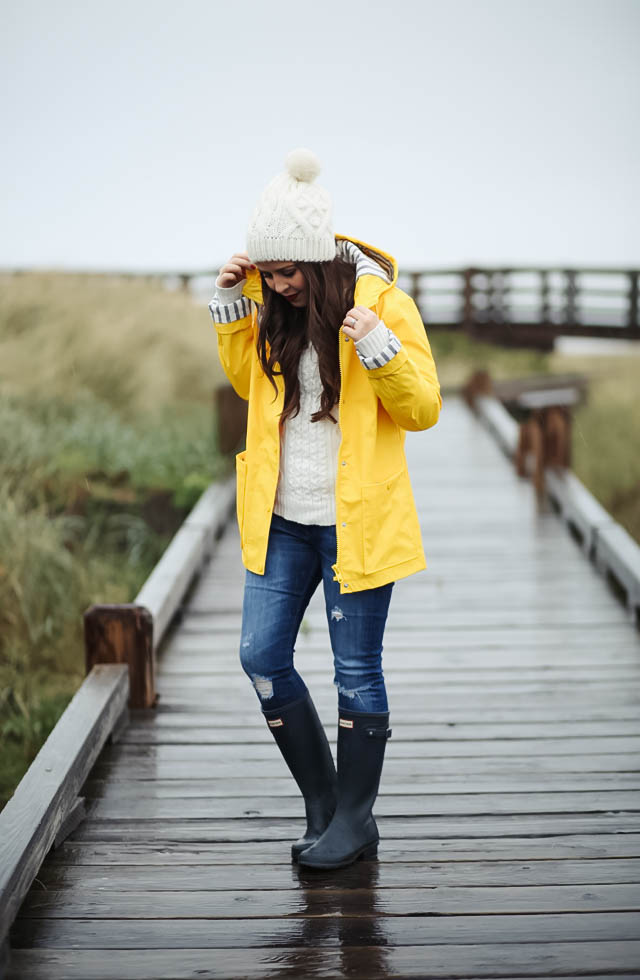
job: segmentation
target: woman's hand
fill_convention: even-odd
[[[230,288],[246,278],[246,270],[256,268],[250,261],[247,253],[235,253],[221,269],[215,284],[223,288]]]
[[[342,329],[347,336],[355,341],[359,340],[374,329],[380,321],[377,315],[371,310],[364,306],[360,305],[353,308],[347,312],[344,318]]]

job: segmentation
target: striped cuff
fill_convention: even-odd
[[[250,315],[251,311],[251,300],[242,294],[243,282],[229,288],[216,286],[216,294],[209,304],[209,309],[214,323],[227,323],[234,322]]]
[[[365,368],[369,370],[379,367],[388,362],[398,353],[402,345],[400,340],[386,324],[381,320],[374,329],[355,343],[356,351],[361,362]]]

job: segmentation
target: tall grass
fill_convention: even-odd
[[[215,349],[215,332],[207,326],[208,313],[182,293],[167,291],[159,282],[97,276],[44,273],[0,277],[0,383],[5,389],[25,394],[42,393],[67,400],[70,394],[86,388],[98,399],[115,408],[123,417],[133,418],[184,402],[210,403],[213,382],[221,376]]]
[[[581,357],[557,354],[552,359],[553,370],[581,371],[589,377],[589,388],[585,404],[574,410],[572,454],[572,468],[589,489],[636,540],[640,543],[640,354]]]

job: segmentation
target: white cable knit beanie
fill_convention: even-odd
[[[285,162],[287,170],[274,178],[263,192],[250,221],[247,234],[247,252],[252,262],[269,261],[300,261],[319,262],[332,260],[336,254],[336,244],[332,226],[332,205],[330,196],[325,190],[312,182],[322,169],[313,151],[301,148],[289,153]]]

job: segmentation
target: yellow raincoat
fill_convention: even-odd
[[[338,418],[342,434],[336,478],[336,521],[337,553],[333,571],[341,594],[381,586],[426,568],[419,524],[404,451],[405,430],[415,431],[429,428],[437,422],[442,403],[435,365],[421,317],[413,300],[395,285],[398,267],[392,256],[349,236],[360,249],[392,271],[392,283],[367,273],[356,280],[354,304],[371,308],[403,343],[400,351],[381,367],[367,370],[360,361],[353,342],[340,330],[338,334],[341,383]],[[264,572],[270,525],[278,479],[280,444],[279,416],[284,406],[284,380],[276,375],[277,397],[259,362],[256,349],[258,326],[255,306],[251,315],[230,323],[215,323],[221,365],[237,393],[249,402],[246,450],[236,456],[238,521],[244,566],[258,575]],[[249,270],[242,294],[261,305],[262,289],[259,271]]]

